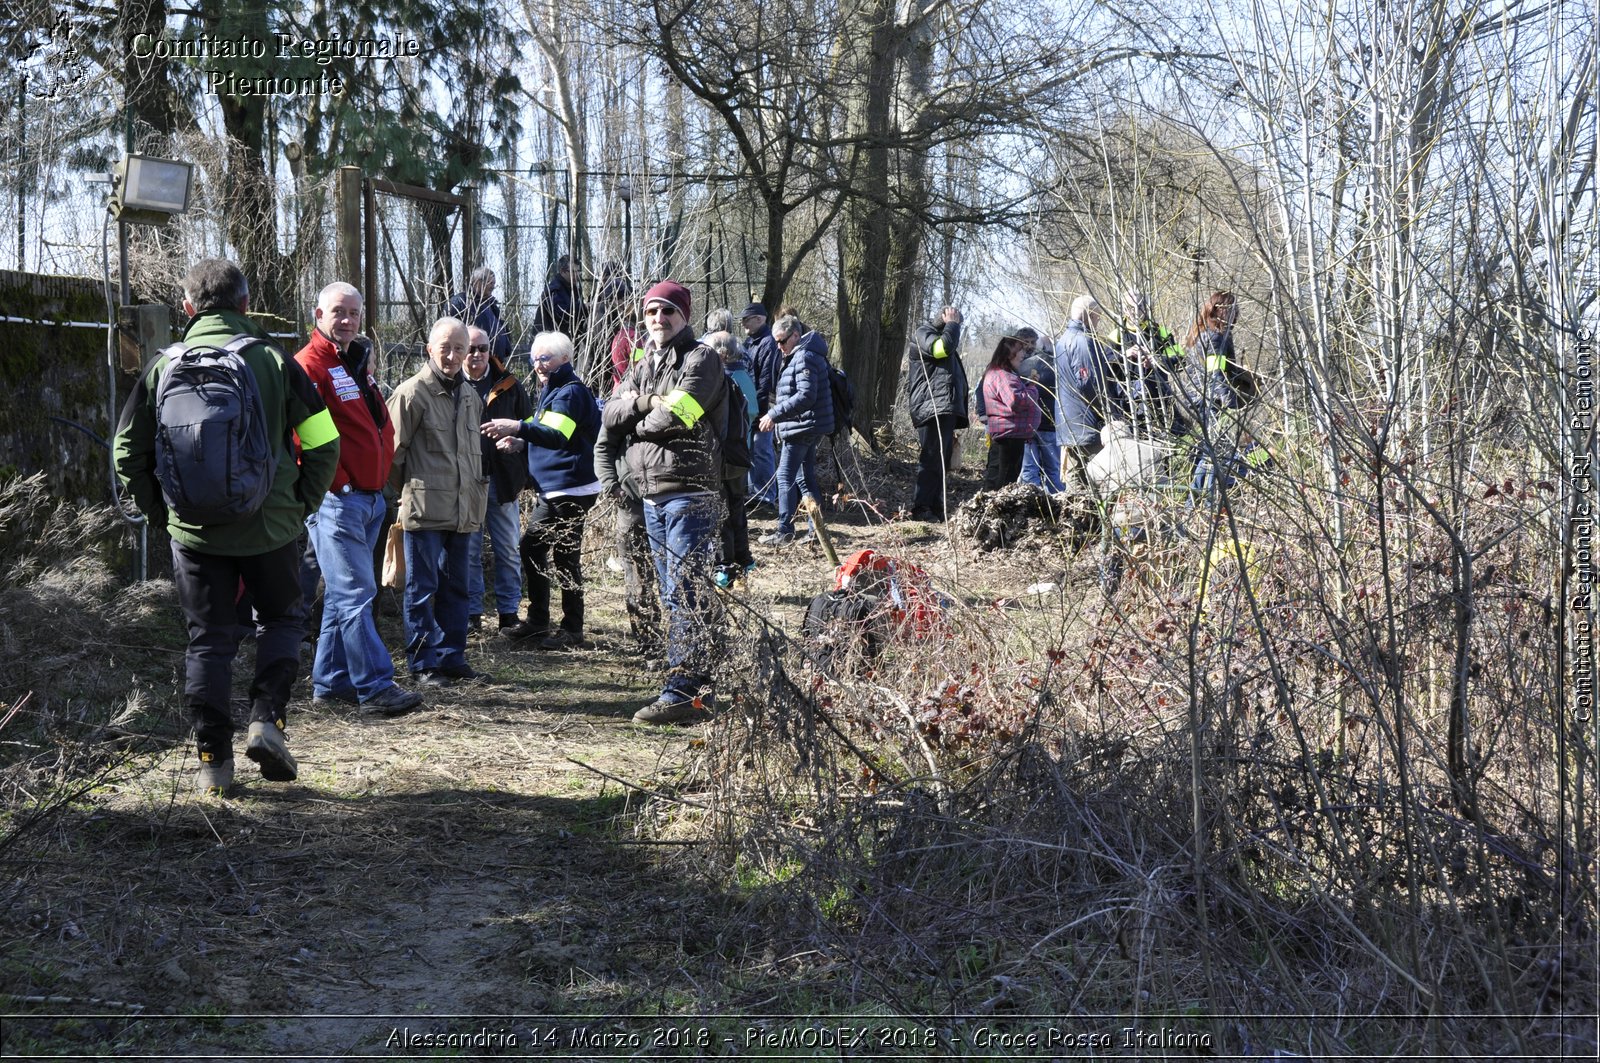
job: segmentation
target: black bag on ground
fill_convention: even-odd
[[[830,672],[840,668],[853,674],[860,674],[881,651],[888,633],[885,629],[885,617],[881,609],[883,598],[849,589],[835,589],[814,597],[808,606],[801,631],[814,647],[814,657],[821,671]]]

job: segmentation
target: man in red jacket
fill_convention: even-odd
[[[364,712],[393,716],[419,707],[422,697],[395,685],[393,662],[377,631],[373,607],[378,587],[372,559],[385,516],[384,490],[394,455],[394,429],[370,366],[371,344],[359,335],[363,305],[360,293],[348,283],[335,282],[322,289],[314,313],[314,333],[295,358],[316,386],[339,431],[340,455],[337,473],[317,512],[306,519],[325,583],[324,610],[312,673],[314,698],[320,703],[338,701],[359,704]]]

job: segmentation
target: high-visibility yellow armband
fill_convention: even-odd
[[[1225,372],[1227,369],[1227,358],[1225,354],[1217,353],[1208,353],[1205,357],[1205,370],[1208,372]]]
[[[693,429],[705,413],[700,403],[689,393],[681,389],[677,389],[664,396],[665,403],[687,428]]]
[[[934,342],[931,351],[931,356],[935,359],[943,359],[949,357],[945,347],[945,343],[942,336]]]
[[[328,410],[324,408],[309,417],[296,426],[295,431],[299,438],[303,449],[314,449],[339,438],[339,432]]]
[[[539,418],[539,423],[544,426],[559,431],[568,441],[572,438],[577,426],[575,420],[564,414],[551,410],[547,410]]]
[[[645,355],[645,349],[641,347],[637,347],[632,350],[631,359],[632,362],[636,362],[642,359]]]

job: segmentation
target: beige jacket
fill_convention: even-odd
[[[465,379],[456,389],[448,389],[430,364],[396,388],[387,403],[396,431],[395,454],[388,485],[400,495],[399,523],[407,531],[437,530],[469,533],[481,528],[487,504],[488,482],[482,462],[479,427],[482,419],[482,401]]]

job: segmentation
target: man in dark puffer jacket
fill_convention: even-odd
[[[909,414],[920,439],[916,488],[911,507],[913,519],[943,520],[946,514],[945,480],[953,449],[955,431],[968,426],[969,382],[958,352],[962,317],[958,309],[946,306],[938,317],[917,329],[908,358],[906,385]]]

